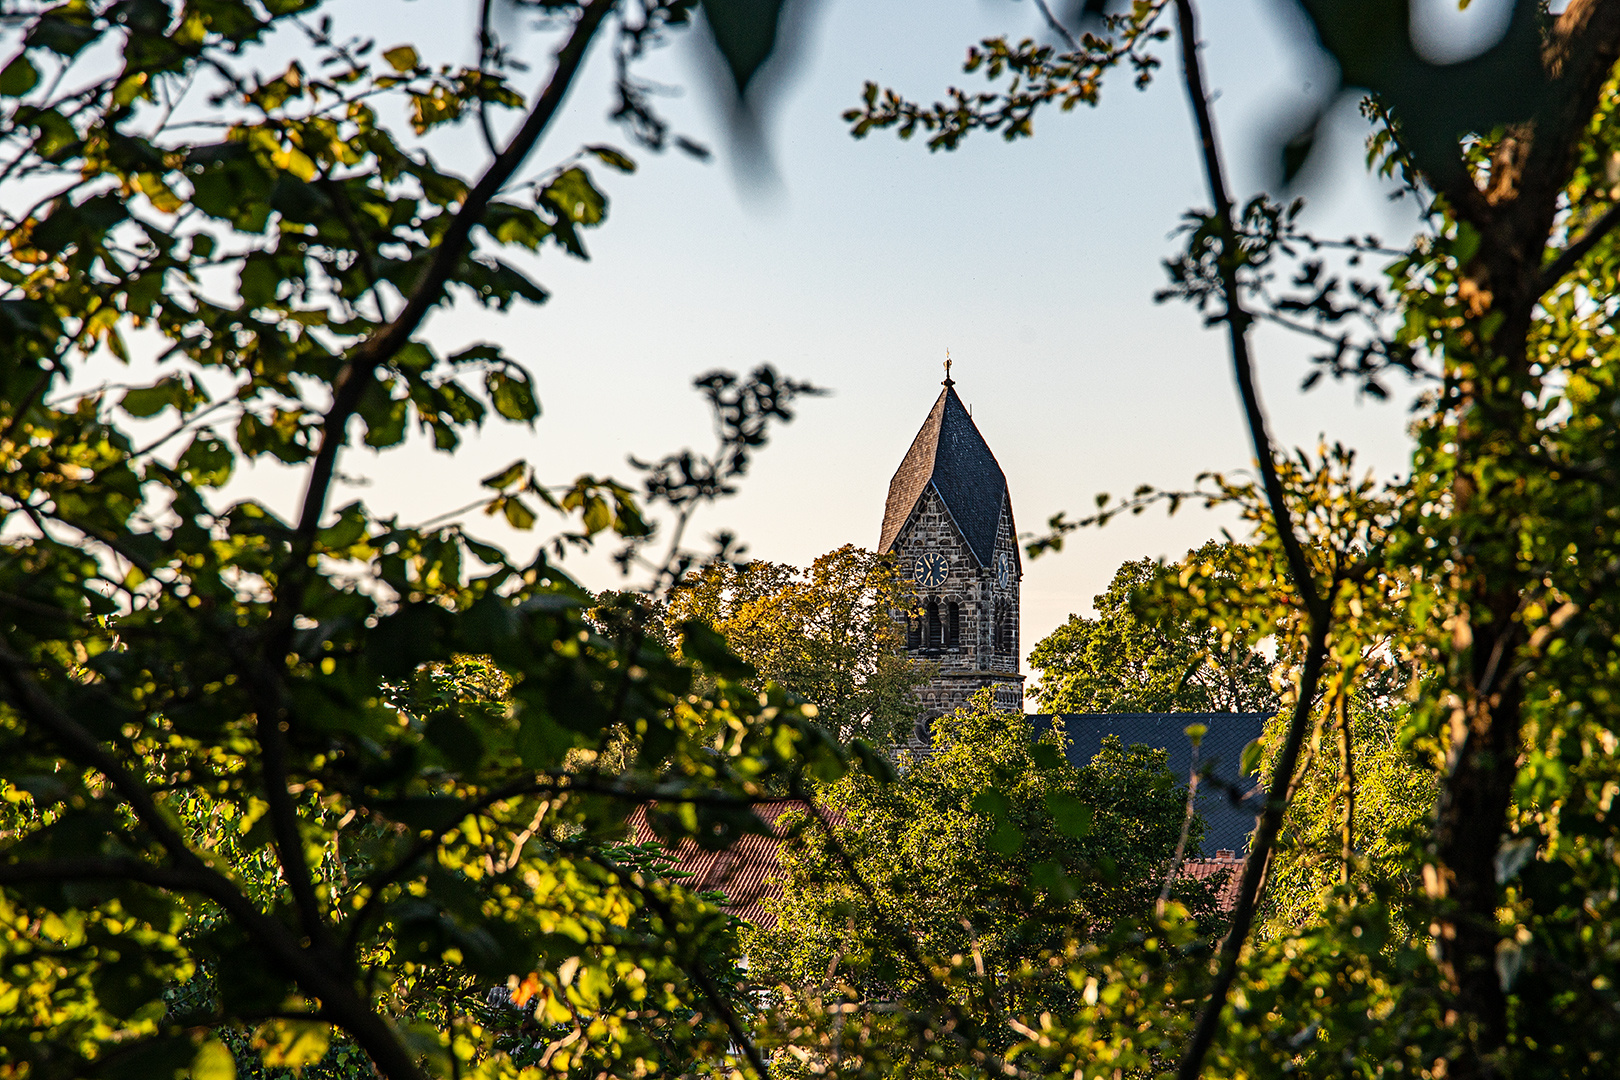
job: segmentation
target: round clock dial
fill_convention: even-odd
[[[936,588],[943,584],[948,573],[948,562],[944,556],[936,552],[930,552],[917,557],[913,564],[912,573],[915,583],[927,588]]]
[[[997,563],[998,582],[1004,588],[1010,585],[1013,575],[1012,558],[1009,552],[1003,550],[999,555]]]

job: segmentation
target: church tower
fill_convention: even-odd
[[[896,614],[904,619],[907,648],[914,661],[936,664],[938,674],[920,689],[922,708],[917,735],[926,744],[931,721],[960,707],[979,689],[992,686],[997,707],[1023,711],[1023,676],[1019,674],[1019,608],[1021,565],[1011,505],[1004,474],[955,390],[947,362],[944,386],[889,486],[878,551],[893,554],[911,590],[910,609]]]

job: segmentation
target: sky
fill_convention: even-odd
[[[641,73],[674,89],[660,104],[677,129],[717,148],[714,161],[639,151],[609,121],[611,58],[599,48],[534,161],[537,170],[592,142],[620,145],[642,164],[634,176],[594,170],[612,203],[605,226],[587,235],[588,263],[546,253],[531,272],[553,295],[545,306],[494,313],[464,302],[433,317],[425,333],[446,349],[495,340],[533,371],[544,411],[537,426],[490,425],[449,456],[419,445],[385,453],[351,452],[342,463],[352,495],[406,520],[425,520],[477,497],[479,479],[522,457],[558,483],[584,472],[632,477],[626,458],[712,444],[706,409],[690,383],[701,372],[766,364],[830,389],[775,434],[736,496],[700,514],[694,536],[733,530],[756,557],[802,565],[843,543],[876,546],[887,484],[937,394],[947,348],[959,391],[1007,475],[1019,529],[1032,532],[1056,511],[1087,512],[1097,492],[1191,485],[1201,471],[1243,471],[1251,460],[1222,337],[1188,307],[1154,302],[1182,213],[1205,204],[1191,118],[1173,68],[1143,93],[1116,76],[1098,108],[1040,115],[1032,141],[978,135],[950,154],[880,133],[858,142],[840,118],[869,79],[930,101],[957,83],[966,45],[990,34],[1041,35],[1038,12],[1029,0],[827,0],[804,17],[808,35],[774,95],[765,133],[774,181],[741,180],[700,42],[690,34],[645,64]],[[1246,197],[1265,183],[1267,132],[1325,86],[1332,73],[1288,0],[1221,0],[1203,5],[1206,62],[1236,193]],[[1091,603],[1125,559],[1177,557],[1232,523],[1220,513],[1185,508],[1173,519],[1155,511],[1076,535],[1063,552],[1024,564],[1022,651]],[[1314,446],[1320,437],[1352,444],[1381,476],[1404,469],[1407,390],[1383,404],[1331,383],[1301,394],[1309,347],[1278,332],[1259,332],[1255,343],[1263,394],[1279,444]],[[1333,136],[1303,178],[1308,223],[1326,235],[1374,232],[1398,244],[1413,230],[1412,210],[1367,173],[1353,98],[1334,112]],[[471,4],[436,0],[340,0],[338,26],[376,36],[379,47],[412,42],[430,59],[467,63],[475,56]],[[508,14],[501,30],[542,76],[550,39]],[[296,478],[265,465],[239,484],[291,510]],[[434,146],[439,161],[474,171],[482,148],[463,131]],[[472,514],[470,530],[522,552],[540,539]],[[593,588],[619,584],[606,556],[571,560],[570,569]],[[1446,14],[1420,3],[1428,35],[1445,39]]]

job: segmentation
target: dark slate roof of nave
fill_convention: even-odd
[[[981,566],[989,567],[992,562],[1003,504],[1012,515],[1003,472],[952,385],[945,386],[892,479],[887,498],[878,552],[887,554],[931,483]]]
[[[1065,755],[1071,764],[1082,767],[1098,753],[1105,735],[1117,735],[1126,747],[1139,744],[1167,751],[1167,768],[1184,786],[1192,763],[1192,747],[1184,729],[1197,722],[1207,728],[1199,749],[1200,766],[1209,765],[1207,774],[1214,782],[1202,781],[1194,805],[1206,827],[1201,849],[1207,855],[1223,849],[1245,854],[1264,795],[1258,777],[1239,775],[1242,752],[1250,742],[1260,737],[1270,713],[1186,713],[1059,714],[1066,738]],[[1054,714],[1031,714],[1027,718],[1037,739],[1051,729]],[[1241,802],[1234,803],[1229,792],[1242,793]]]

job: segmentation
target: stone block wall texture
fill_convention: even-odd
[[[1019,672],[1019,560],[1009,511],[1003,506],[992,565],[980,565],[935,489],[928,489],[892,547],[903,575],[913,583],[909,609],[895,613],[914,660],[938,665],[938,675],[920,690],[922,725],[964,706],[980,688],[993,687],[997,707],[1022,712],[1024,678]],[[943,556],[949,568],[944,582],[931,588],[917,582],[912,574],[918,558],[930,552]],[[937,611],[939,636],[949,634],[949,609],[957,605],[959,634],[954,645],[936,638],[929,610]],[[1001,584],[998,564],[1005,557],[1010,571],[1007,586]]]

